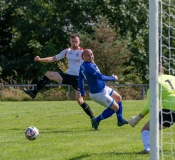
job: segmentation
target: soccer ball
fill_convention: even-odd
[[[39,132],[37,128],[33,126],[31,126],[27,128],[25,132],[25,136],[27,139],[32,141],[37,139],[39,135]]]

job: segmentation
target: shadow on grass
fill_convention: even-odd
[[[89,132],[94,132],[94,130],[92,129],[78,129],[76,128],[75,130],[71,129],[66,129],[62,130],[64,129],[61,129],[57,128],[59,129],[53,128],[47,128],[41,129],[41,128],[39,129],[43,131],[39,131],[42,133],[55,132],[53,133],[61,132],[65,133],[63,132],[86,132],[84,131]],[[24,130],[24,128],[8,128],[10,129],[6,129],[9,130]]]
[[[70,160],[79,160],[92,156],[90,155],[87,154],[79,156],[73,158],[67,159]]]
[[[98,156],[102,155],[100,156],[105,155],[132,155],[139,154],[139,152],[105,152],[107,153],[99,154],[95,154],[89,155],[91,154],[86,154],[79,156],[68,159],[69,160],[79,160],[89,157],[94,156]]]
[[[75,130],[71,129],[63,129],[65,130],[61,129],[57,128],[59,129],[48,128],[44,128],[46,129],[40,129],[40,133],[64,133],[75,132],[79,132],[77,133],[82,132],[94,132],[94,130],[92,129],[87,129],[89,130],[85,129],[78,129],[76,128]]]

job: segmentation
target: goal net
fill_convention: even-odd
[[[174,75],[175,75],[175,0],[159,0],[159,4],[158,2],[159,8],[158,16],[159,32],[159,60],[162,64],[163,65],[165,74]],[[159,143],[160,149],[159,153],[160,159],[165,160],[175,160],[175,126],[172,126],[172,127],[164,129],[159,132]],[[161,100],[161,96],[160,98],[159,104],[159,109],[162,109]],[[169,105],[170,109],[172,108],[171,104]]]
[[[149,74],[150,96],[150,153],[150,160],[175,160],[175,126],[170,127],[159,131],[159,120],[158,111],[163,108],[162,103],[163,101],[162,94],[159,98],[158,83],[158,62],[161,62],[163,66],[165,74],[175,75],[175,0],[149,0]],[[170,103],[169,108],[170,110],[172,107],[172,103]],[[173,91],[175,86],[171,86]]]

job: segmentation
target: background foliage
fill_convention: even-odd
[[[105,57],[94,55],[99,59],[97,64],[99,65],[103,74],[111,74],[115,68],[115,71],[121,75],[121,82],[125,81],[124,77],[127,77],[127,83],[133,83],[137,82],[148,83],[148,2],[134,0],[131,2],[127,0],[121,0],[117,1],[111,0],[83,0],[77,1],[73,0],[61,1],[51,0],[47,1],[41,0],[25,1],[13,0],[15,1],[3,0],[0,3],[0,24],[0,67],[2,68],[1,81],[4,83],[36,83],[41,76],[48,70],[58,70],[66,67],[61,67],[60,65],[65,66],[66,64],[65,60],[58,63],[50,64],[43,64],[32,61],[37,54],[42,57],[53,56],[69,46],[69,42],[68,37],[71,32],[78,32],[85,36],[90,37],[95,43],[96,47],[93,48],[94,53],[100,53],[104,52]],[[111,34],[99,34],[104,33],[105,27]],[[102,19],[106,19],[107,24],[102,24]],[[111,59],[113,59],[113,63],[109,65],[108,61],[112,62]],[[98,39],[102,37],[103,43]],[[121,60],[117,62],[116,57]],[[134,73],[135,77],[130,73]],[[98,26],[96,29],[93,27]],[[108,48],[105,51],[104,48]]]

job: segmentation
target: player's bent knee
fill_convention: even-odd
[[[118,93],[117,98],[119,102],[122,101],[122,98]]]
[[[116,102],[118,102],[122,101],[122,98],[118,93],[114,91],[114,94],[113,92],[112,96]]]
[[[78,96],[77,98],[76,96],[76,100],[79,105],[83,104],[84,103],[84,99],[83,98]]]
[[[119,100],[122,101],[122,98],[119,94]]]
[[[45,75],[46,76],[51,80],[53,80],[59,83],[61,83],[63,79],[59,74],[58,72],[47,71]]]
[[[117,110],[118,112],[119,106],[117,105],[112,105],[111,108],[112,109],[116,112]]]
[[[49,78],[49,80],[52,75],[53,77],[52,72],[48,71],[47,71],[45,74],[45,76]]]

